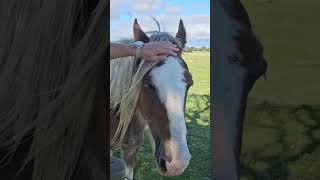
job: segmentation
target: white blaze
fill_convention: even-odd
[[[169,172],[175,171],[171,173],[182,173],[187,166],[191,157],[188,149],[186,137],[187,132],[186,127],[184,113],[184,105],[185,101],[186,89],[187,84],[184,80],[185,78],[184,76],[185,70],[183,66],[180,61],[174,57],[170,56],[162,65],[153,69],[150,73],[152,81],[157,90],[161,103],[165,106],[167,113],[169,121],[170,133],[170,145],[172,156],[172,162],[167,164],[167,168]]]

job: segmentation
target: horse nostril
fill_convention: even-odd
[[[163,173],[167,172],[166,161],[165,159],[161,158],[160,159],[160,163],[159,163],[161,171],[165,172]]]

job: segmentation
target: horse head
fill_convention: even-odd
[[[150,72],[143,78],[138,107],[138,113],[140,117],[146,120],[154,140],[155,144],[155,149],[154,153],[159,171],[161,175],[170,176],[181,175],[187,167],[191,158],[191,155],[188,148],[186,136],[187,132],[185,121],[185,108],[187,92],[190,86],[193,84],[192,77],[185,62],[181,56],[181,54],[186,42],[186,31],[182,19],[180,22],[178,31],[175,37],[174,37],[167,33],[161,32],[153,33],[149,38],[146,34],[140,27],[136,19],[133,26],[135,41],[142,41],[146,43],[153,41],[169,41],[178,46],[180,51],[176,57],[172,56],[168,56],[166,60],[160,62],[150,70]]]

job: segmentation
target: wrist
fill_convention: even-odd
[[[134,44],[130,44],[128,50],[128,55],[131,56],[135,56],[136,52],[136,48]]]
[[[144,42],[140,41],[136,41],[134,44],[135,48],[135,58],[138,59],[142,58],[142,50],[144,46]]]

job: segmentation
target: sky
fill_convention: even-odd
[[[161,27],[161,31],[169,32],[175,35],[178,29],[179,21],[181,18],[184,23],[187,33],[187,47],[210,47],[210,0],[111,0],[110,14],[111,20],[111,41],[118,40],[124,38],[133,38],[133,32],[132,28],[134,20],[136,17],[141,27],[145,32],[149,31],[158,30],[157,24],[152,20],[151,16],[155,17],[160,23]]]

